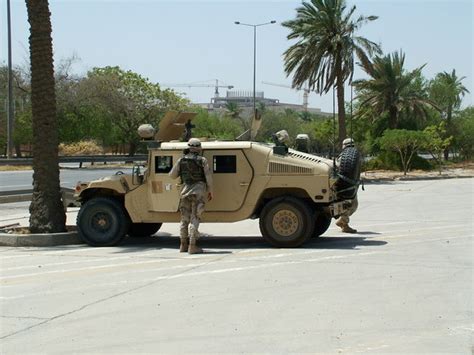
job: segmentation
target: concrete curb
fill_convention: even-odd
[[[79,236],[77,231],[70,231],[70,232],[45,234],[27,234],[5,233],[0,233],[0,246],[23,247],[42,247],[63,245],[84,244],[84,242]]]

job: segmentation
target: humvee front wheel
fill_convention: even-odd
[[[89,199],[81,208],[77,217],[77,222],[78,232],[81,238],[88,244],[94,246],[110,246],[118,244],[125,236],[130,224],[128,216],[120,202],[112,198],[100,197]]]
[[[260,229],[263,237],[271,244],[277,247],[297,247],[303,244],[311,235],[314,229],[314,220],[312,216],[311,210],[304,201],[291,197],[284,197],[275,199],[266,204],[261,213],[260,218]]]
[[[144,237],[149,236],[154,234],[161,228],[162,224],[163,223],[132,223],[128,232],[128,235],[132,237]]]

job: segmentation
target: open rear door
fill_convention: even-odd
[[[162,142],[166,142],[181,139],[186,128],[186,124],[192,121],[196,115],[196,113],[188,112],[182,112],[170,111],[165,114],[159,125],[159,129],[155,136],[155,140]]]

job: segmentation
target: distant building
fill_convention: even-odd
[[[253,91],[227,91],[225,97],[212,97],[210,103],[198,103],[200,107],[208,109],[209,112],[215,112],[220,113],[226,111],[226,106],[230,103],[234,103],[245,113],[251,114],[253,106]],[[258,91],[255,96],[256,96],[257,109],[260,102],[264,105],[266,109],[276,111],[282,111],[289,109],[299,112],[304,112],[305,110],[304,106],[302,105],[286,103],[281,103],[278,99],[266,98],[263,91]],[[331,113],[322,112],[320,108],[312,108],[308,107],[306,111],[310,113],[318,114],[324,116],[332,116]]]

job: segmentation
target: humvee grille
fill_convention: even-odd
[[[320,162],[321,160],[317,158],[319,157],[312,156],[308,154],[306,154],[298,153],[294,151],[290,151],[289,150],[288,155],[292,157],[299,158],[312,161],[315,162]]]
[[[270,162],[269,167],[269,173],[274,174],[312,174],[314,171],[310,168],[292,165],[273,162]]]

